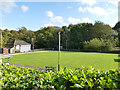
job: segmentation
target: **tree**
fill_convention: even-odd
[[[118,22],[117,22],[115,26],[112,28],[117,31],[118,31],[120,27],[120,21]]]
[[[101,39],[99,38],[106,39],[110,39],[114,34],[113,30],[112,29],[109,25],[102,23],[104,22],[99,22],[99,21],[94,24],[92,35],[93,33],[93,38],[98,38]]]
[[[71,35],[68,35],[70,39],[70,48],[73,49],[83,49],[83,43],[87,40],[93,39],[92,38],[92,30],[91,32],[93,25],[90,23],[79,23],[81,24],[78,24],[70,26],[69,25],[70,29],[70,33],[69,34]]]
[[[44,27],[44,28],[36,32],[35,33],[37,39],[37,43],[36,43],[39,48],[57,48],[58,46],[58,31],[62,31],[62,29],[58,27]]]
[[[57,26],[52,26],[41,28],[41,29],[37,31],[33,31],[29,30],[25,27],[23,27],[19,28],[19,31],[12,30],[10,31],[7,29],[3,30],[3,36],[4,44],[8,43],[16,39],[24,40],[25,41],[29,43],[31,43],[31,38],[35,38],[33,39],[37,42],[35,42],[35,48],[58,48],[58,32],[61,31],[61,44],[65,50],[65,48],[74,49],[84,49],[84,42],[89,42],[95,38],[101,40],[101,39],[105,41],[113,44],[117,42],[114,41],[117,39],[115,39],[118,33],[114,30],[108,25],[103,23],[104,22],[97,21],[94,25],[91,23],[80,23],[75,25],[71,24],[67,27],[68,26],[64,26],[61,28]],[[120,34],[119,32],[119,36],[118,38],[120,38]],[[119,31],[119,29],[117,30]],[[116,45],[112,45],[114,46]],[[117,43],[118,45],[118,42]]]

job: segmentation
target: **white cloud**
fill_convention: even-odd
[[[50,20],[55,23],[57,22],[61,23],[65,22],[64,21],[62,16],[57,16],[50,19]]]
[[[116,26],[115,25],[118,21],[118,17],[115,17],[112,23],[110,23],[110,26],[112,27]]]
[[[96,4],[96,0],[76,0],[74,1],[78,1],[82,3],[82,4],[86,4],[90,6],[94,6],[92,5]]]
[[[66,8],[70,9],[73,7],[69,6]]]
[[[69,25],[68,24],[64,22],[64,20],[62,16],[54,16],[54,13],[51,11],[47,11],[47,15],[50,19],[51,22],[49,23],[53,23],[53,25],[61,26],[65,25]]]
[[[81,12],[86,12],[87,11],[93,14],[101,16],[108,16],[109,14],[106,10],[100,7],[92,7],[94,8],[90,7],[86,7],[84,8],[80,7],[77,9]]]
[[[82,18],[82,22],[89,23],[93,23],[93,21],[89,18]]]
[[[42,27],[54,26],[56,25],[53,24],[44,24]]]
[[[68,20],[70,24],[74,24],[83,23],[83,22],[86,23],[93,23],[93,21],[89,18],[84,18],[80,19],[78,18],[69,17]]]
[[[90,7],[86,7],[84,8],[80,7],[77,9],[81,12],[89,12],[89,13],[101,16],[110,16],[108,15],[113,14],[117,12],[118,10],[113,8],[103,9],[105,8],[97,7],[92,7],[94,8]]]
[[[109,15],[107,11],[104,9],[100,7],[96,7],[92,8],[91,7],[88,7],[84,8],[84,9],[93,14],[95,14],[101,16],[108,16]]]
[[[0,27],[0,29],[5,30],[5,29],[12,30],[17,30],[15,28],[5,27]]]
[[[46,12],[48,17],[52,18],[54,15],[52,11],[48,11]]]
[[[81,20],[77,18],[69,17],[68,19],[69,23],[74,24],[80,23],[81,21]]]
[[[21,7],[21,8],[24,13],[28,11],[29,9],[29,7],[24,5],[22,6]]]
[[[77,9],[81,12],[86,12],[87,11],[93,14],[101,16],[108,16],[109,15],[107,11],[104,9],[100,7],[92,7],[94,8],[90,7],[86,7],[84,8],[80,7]]]
[[[81,7],[80,7],[77,9],[81,12],[85,12],[85,9]]]
[[[114,5],[118,6],[118,2],[120,1],[116,0],[109,0],[108,3],[110,3]]]
[[[0,0],[0,10],[5,11],[3,12],[10,13],[12,9],[12,8],[17,7],[17,6],[14,0],[8,1],[10,0]]]
[[[56,16],[50,19],[52,23],[63,26],[64,25],[66,25],[67,27],[68,24],[64,22],[64,20],[62,16]]]
[[[113,14],[118,13],[118,9],[108,8],[108,12],[109,14]]]

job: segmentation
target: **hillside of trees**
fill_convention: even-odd
[[[119,26],[116,26],[113,28],[108,25],[109,24],[105,24],[102,22],[98,21],[93,24],[91,23],[81,23],[74,25],[70,24],[69,26],[62,26],[62,28],[55,26],[53,26],[45,27],[41,29],[36,31],[32,30],[28,30],[27,28],[23,27],[19,28],[19,30],[18,31],[14,30],[10,30],[6,29],[5,30],[1,30],[3,34],[3,46],[8,43],[16,39],[24,40],[25,41],[29,43],[31,43],[31,38],[34,38],[35,44],[35,48],[37,49],[41,48],[58,49],[58,32],[61,31],[61,45],[63,48],[64,49],[77,49],[85,51],[99,51],[112,50],[114,48],[119,46],[119,41],[117,35],[118,37],[118,29],[120,28],[116,28]]]
[[[117,22],[115,26],[112,28],[117,31],[118,31],[120,27],[120,21],[118,22]]]

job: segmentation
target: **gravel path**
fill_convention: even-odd
[[[9,55],[17,55],[22,54],[33,53],[45,52],[50,52],[48,51],[35,51],[33,52],[28,52],[20,53],[8,54]]]
[[[36,68],[40,70],[41,71],[45,71],[45,69],[43,68],[30,66],[24,65],[19,64],[9,63],[9,65],[14,65],[18,67],[24,67],[28,68],[26,67],[31,68],[36,69]]]

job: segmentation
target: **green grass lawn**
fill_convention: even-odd
[[[114,62],[115,61],[113,60],[118,58],[118,55],[116,54],[112,54],[96,53],[92,53],[70,52],[61,52],[61,65],[62,69],[64,67],[75,69],[73,68],[80,68],[82,66],[92,66],[96,68],[97,69],[103,70],[116,69],[118,68],[118,63]],[[54,51],[50,51],[48,52],[44,52],[32,53],[24,54],[16,55],[12,55],[11,60],[10,58],[10,63],[14,63],[19,64],[32,66],[45,68],[43,67],[48,66],[56,66],[57,68],[58,62],[58,52]],[[4,61],[6,61],[5,59]]]

